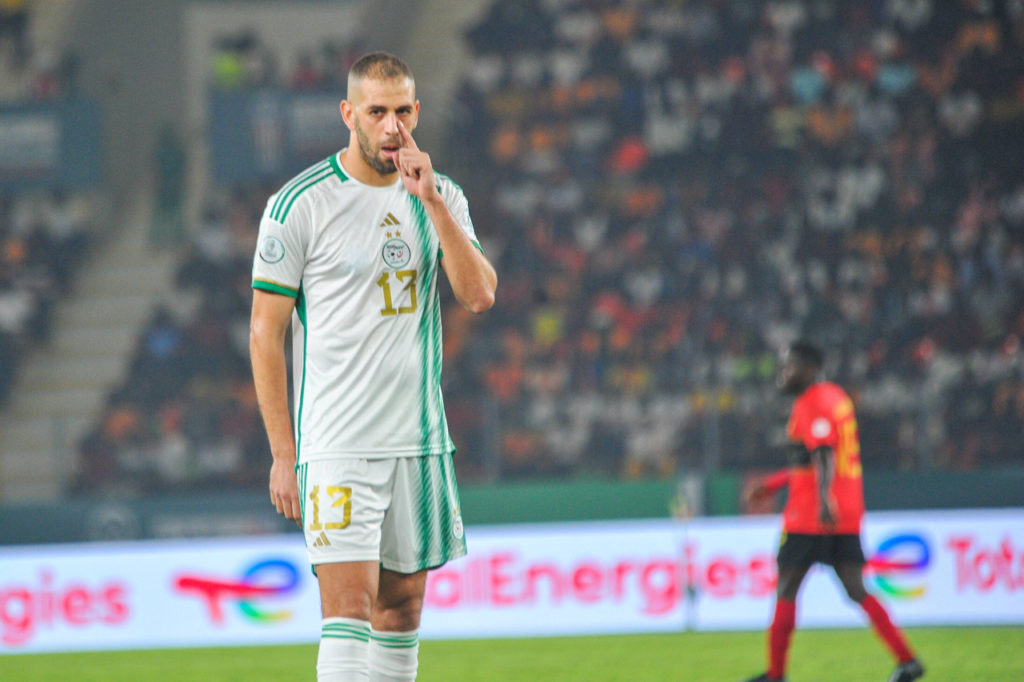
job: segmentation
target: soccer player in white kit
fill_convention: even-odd
[[[399,58],[379,51],[360,58],[349,71],[347,97],[339,107],[350,134],[349,147],[296,176],[269,199],[261,222],[254,264],[250,348],[256,390],[273,456],[268,490],[278,512],[301,525],[319,583],[323,622],[317,665],[319,682],[415,680],[417,668],[419,624],[428,570],[466,553],[452,458],[454,447],[447,427],[441,393],[441,319],[436,270],[443,268],[459,303],[475,314],[493,306],[497,275],[478,245],[462,189],[432,168],[430,157],[418,148],[412,136],[420,113],[412,73]],[[288,409],[285,338],[291,326],[293,347],[294,425]]]

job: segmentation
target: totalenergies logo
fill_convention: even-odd
[[[240,611],[248,619],[261,623],[272,623],[288,619],[293,613],[288,610],[268,610],[259,608],[257,602],[287,596],[296,590],[300,579],[299,570],[289,561],[282,559],[268,559],[253,564],[235,581],[188,574],[177,576],[174,580],[174,588],[181,593],[194,593],[206,602],[212,623],[220,624],[224,622],[224,601],[235,600]]]
[[[874,573],[874,582],[885,594],[891,597],[903,599],[914,599],[922,597],[926,591],[926,587],[915,580],[929,565],[932,556],[927,542],[919,535],[909,533],[891,536],[880,543],[873,557],[868,560],[866,569]]]

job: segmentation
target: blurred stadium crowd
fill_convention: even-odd
[[[66,96],[75,90],[79,59],[70,51],[59,54],[53,50],[34,43],[29,29],[32,6],[31,0],[5,0],[0,7],[0,101],[51,100]]]
[[[0,199],[0,408],[6,403],[22,357],[30,346],[47,340],[53,302],[70,287],[74,272],[86,251],[93,216],[89,203],[79,194],[58,189],[41,190],[14,185],[6,189]],[[0,4],[0,101],[14,105],[58,100],[74,93],[77,60],[71,53],[56,55],[33,44],[28,28],[30,5],[24,1],[14,0]]]
[[[857,402],[865,464],[871,469],[956,470],[1019,463],[1024,426],[1024,155],[1024,2],[907,0],[849,3],[812,0],[671,2],[596,0],[498,1],[465,35],[473,55],[458,90],[447,149],[432,152],[438,167],[464,185],[482,244],[500,273],[495,310],[475,319],[448,300],[445,324],[445,392],[463,481],[539,476],[669,476],[681,471],[762,469],[783,463],[779,440],[785,406],[773,386],[779,347],[802,334],[828,348],[830,376],[846,386]],[[263,185],[223,188],[210,196],[177,273],[181,302],[157,312],[138,342],[131,371],[80,448],[76,491],[210,485],[263,488],[269,461],[247,363],[250,268],[257,226],[266,198],[284,179],[270,177]],[[221,46],[214,76],[220,87],[315,86],[342,73],[357,50],[337,46],[299,61],[303,72],[276,76],[250,38],[231,66],[231,39]]]
[[[283,74],[279,58],[270,47],[265,44],[257,30],[247,27],[235,33],[220,36],[214,47],[212,78],[212,87],[223,90],[237,90],[270,86],[284,86],[295,91],[319,89],[334,85],[344,88],[347,84],[347,72],[349,67],[365,50],[357,41],[329,40],[319,45],[307,46],[298,54],[294,55],[294,66]]]

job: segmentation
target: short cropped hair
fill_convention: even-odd
[[[824,361],[824,355],[820,348],[809,341],[800,339],[791,344],[789,349],[791,356],[801,362],[812,366],[815,370],[819,370],[823,367]]]
[[[379,51],[366,54],[358,59],[349,69],[348,82],[350,87],[356,81],[365,79],[386,80],[406,78],[414,82],[414,78],[411,70],[400,58],[387,52]]]

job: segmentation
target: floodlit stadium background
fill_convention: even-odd
[[[763,628],[770,604],[776,508],[748,508],[742,498],[751,481],[784,463],[780,447],[786,406],[773,388],[778,348],[799,334],[810,335],[830,351],[829,372],[857,401],[867,488],[869,581],[906,624],[1019,623],[1024,619],[1024,386],[1020,337],[1024,332],[1024,4],[887,0],[881,3],[474,1],[219,2],[38,0],[4,4],[0,26],[0,652],[199,644],[315,641],[315,593],[296,534],[266,502],[267,452],[247,365],[248,278],[257,221],[266,198],[285,178],[348,141],[336,110],[348,63],[370,48],[394,51],[413,67],[423,108],[416,141],[468,194],[478,234],[500,275],[497,306],[477,320],[446,301],[445,390],[472,556],[433,576],[423,637]],[[823,574],[812,579],[806,624],[831,627],[854,621]]]

